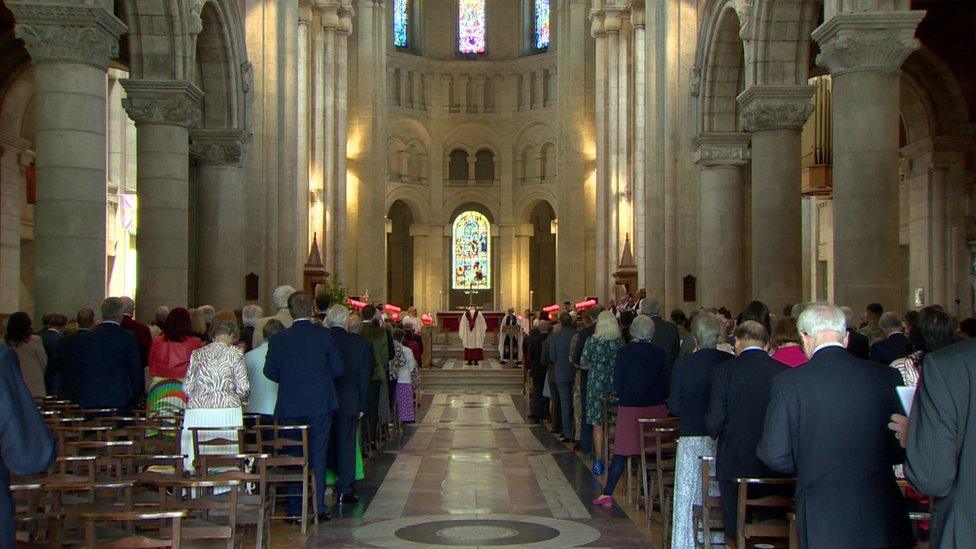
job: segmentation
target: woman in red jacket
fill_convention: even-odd
[[[195,350],[203,346],[201,340],[191,334],[191,321],[189,313],[185,308],[175,308],[166,317],[162,334],[154,338],[149,352],[148,365],[150,380],[147,401],[147,409],[151,415],[174,415],[186,407],[187,397],[183,390],[183,379],[186,374],[191,354]]]

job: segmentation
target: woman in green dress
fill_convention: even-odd
[[[605,471],[603,460],[603,396],[614,396],[613,381],[613,369],[618,350],[625,345],[618,322],[611,311],[603,311],[598,317],[594,335],[586,340],[581,360],[584,365],[589,366],[589,372],[585,396],[587,405],[585,421],[593,427],[593,444],[595,459],[592,470],[595,475],[602,475]]]

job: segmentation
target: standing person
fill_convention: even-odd
[[[14,518],[15,506],[9,490],[9,472],[20,475],[32,475],[41,473],[47,469],[57,456],[57,450],[53,437],[44,422],[31,395],[23,381],[15,352],[8,348],[0,348],[0,547],[11,548],[16,547]]]
[[[312,322],[313,306],[311,297],[305,291],[293,292],[288,299],[289,316],[294,319],[292,326],[274,335],[270,340],[264,370],[265,377],[280,384],[274,417],[283,425],[308,425],[309,445],[309,465],[314,469],[316,494],[320,520],[329,520],[325,498],[326,457],[332,424],[333,414],[339,406],[333,380],[342,376],[345,368],[333,334]],[[300,496],[286,499],[286,514],[294,520],[301,516],[300,510],[305,503]]]
[[[460,319],[459,328],[459,335],[464,351],[464,358],[468,365],[477,365],[479,361],[484,360],[484,341],[487,328],[486,322],[483,315],[475,307],[471,306]]]
[[[212,324],[213,342],[192,352],[183,387],[187,397],[187,406],[184,418],[181,449],[186,454],[185,467],[187,471],[194,471],[194,456],[191,428],[243,427],[242,405],[248,401],[250,386],[242,350],[234,344],[240,335],[236,322],[224,320]],[[206,434],[206,439],[215,438],[237,439],[237,431],[211,431]],[[229,449],[220,453],[235,452]]]
[[[415,306],[410,306],[403,317],[401,322],[405,329],[411,329],[415,332],[420,333],[422,326],[422,322],[418,316],[418,312]]]
[[[253,304],[249,304],[244,307],[241,312],[241,323],[242,325],[240,339],[246,343],[246,353],[254,349],[253,345],[254,339],[254,333],[256,325],[263,313],[262,308]]]
[[[858,358],[867,360],[870,356],[870,348],[871,346],[867,337],[855,330],[854,313],[850,307],[842,305],[841,309],[845,315],[847,323],[847,332],[848,338],[846,348],[850,353]]]
[[[902,319],[895,313],[890,311],[883,314],[879,321],[879,326],[885,334],[884,338],[871,346],[870,359],[886,366],[891,365],[894,361],[908,356],[911,352],[908,338],[904,333]]]
[[[382,401],[381,396],[387,392],[386,386],[388,378],[387,371],[388,363],[392,359],[391,348],[388,344],[387,332],[380,324],[376,309],[373,305],[366,305],[362,310],[362,324],[359,334],[372,345],[374,365],[370,380],[370,395],[367,422],[369,432],[367,439],[376,448],[379,444],[379,430],[381,425],[385,425],[385,415],[381,411]]]
[[[529,359],[528,369],[532,382],[532,397],[529,418],[537,423],[546,419],[547,409],[544,394],[547,369],[547,358],[543,358],[543,350],[545,342],[549,335],[549,323],[545,321],[537,321],[537,325],[532,331],[529,341],[529,347],[527,355]]]
[[[694,352],[687,356],[679,358],[674,367],[674,378],[671,383],[668,407],[671,414],[680,418],[675,469],[675,486],[673,510],[672,549],[692,549],[696,547],[692,516],[694,505],[701,504],[701,470],[699,462],[699,456],[715,457],[716,443],[707,433],[706,416],[710,399],[712,374],[717,366],[731,358],[726,352],[716,349],[724,339],[724,321],[715,314],[703,312],[696,315],[692,321],[690,337],[693,341]],[[713,539],[713,543],[721,543],[721,539]]]
[[[558,317],[560,330],[552,335],[548,341],[548,349],[549,359],[553,366],[553,374],[552,381],[555,385],[558,393],[559,410],[554,412],[561,415],[562,442],[571,442],[574,436],[573,407],[573,387],[576,374],[575,367],[571,361],[571,343],[575,335],[573,318],[567,313],[563,313]]]
[[[272,318],[279,320],[285,328],[289,328],[292,324],[293,318],[289,310],[288,301],[290,297],[296,291],[291,285],[283,285],[276,288],[271,295],[278,310],[273,316],[262,317],[254,323],[253,339],[251,345],[251,349],[259,346],[263,341],[263,334],[262,329],[264,324]]]
[[[603,459],[604,453],[603,441],[604,417],[603,397],[615,395],[613,387],[613,373],[618,351],[625,345],[618,322],[612,312],[604,311],[599,314],[593,336],[586,340],[581,358],[583,364],[589,367],[586,398],[586,422],[592,426],[592,435],[595,458],[592,470],[594,475],[602,475],[605,471]]]
[[[263,370],[265,366],[269,339],[275,334],[285,329],[278,319],[271,319],[263,326],[263,343],[257,348],[245,353],[244,358],[251,387],[250,397],[244,408],[244,413],[255,413],[270,417],[274,414],[278,393],[278,384],[266,377]]]
[[[506,315],[502,320],[499,330],[499,351],[502,364],[506,364],[510,361],[519,362],[519,350],[521,346],[521,342],[519,321],[515,314],[515,308],[509,308]]]
[[[94,311],[88,308],[82,308],[77,312],[76,319],[79,328],[75,333],[66,334],[60,338],[55,362],[53,366],[55,370],[55,379],[60,379],[60,385],[55,387],[55,391],[62,398],[75,403],[79,403],[83,384],[83,376],[84,372],[79,369],[75,359],[77,346],[79,339],[94,327],[95,317]]]
[[[613,388],[619,399],[612,461],[610,465],[607,482],[600,496],[593,501],[595,505],[609,507],[613,505],[613,494],[617,483],[627,467],[629,457],[641,455],[641,447],[638,420],[648,418],[665,418],[669,414],[665,402],[668,394],[669,378],[669,368],[664,350],[652,344],[654,324],[650,317],[640,315],[631,325],[632,342],[618,351],[613,369]]]
[[[110,297],[104,300],[101,306],[102,323],[90,332],[79,338],[75,356],[75,368],[82,372],[83,378],[79,404],[84,408],[114,408],[119,416],[130,416],[133,404],[144,396],[145,377],[135,333],[122,328],[124,304],[119,298]]]
[[[336,490],[338,504],[353,504],[359,501],[353,487],[356,475],[356,457],[358,453],[357,434],[360,421],[369,409],[370,381],[374,366],[373,346],[358,334],[363,322],[358,314],[351,314],[345,306],[337,304],[327,309],[325,322],[333,336],[345,366],[343,374],[334,380],[339,405],[333,416],[333,439],[336,444]]]
[[[160,305],[156,310],[153,323],[149,327],[151,335],[154,338],[159,336],[163,331],[163,326],[165,325],[165,321],[170,312],[170,307]]]
[[[579,426],[577,430],[580,447],[580,451],[585,459],[592,459],[593,448],[592,443],[592,425],[586,422],[586,400],[589,366],[582,364],[582,353],[587,339],[593,335],[596,327],[596,321],[600,313],[605,309],[601,306],[597,305],[590,308],[584,316],[584,327],[577,331],[576,341],[571,360],[577,369],[576,389],[574,393],[574,415],[578,420]],[[579,402],[577,407],[575,400]]]
[[[706,424],[710,436],[718,438],[716,465],[717,478],[720,484],[723,512],[723,523],[727,540],[737,540],[737,488],[735,477],[771,477],[774,473],[756,456],[756,449],[763,432],[763,421],[769,399],[769,392],[773,377],[788,369],[767,354],[768,335],[764,327],[758,321],[748,320],[739,325],[734,332],[735,348],[738,356],[719,365],[712,372],[711,389]]]
[[[923,371],[909,419],[901,414],[892,414],[890,426],[907,451],[905,470],[907,478],[915,489],[933,498],[933,510],[931,522],[930,546],[935,548],[964,547],[971,546],[976,537],[976,467],[976,417],[973,406],[976,401],[976,339],[970,339],[927,355],[922,362]]]
[[[57,345],[67,324],[67,318],[61,313],[54,312],[44,314],[45,322],[45,327],[39,335],[41,339],[46,356],[45,383],[46,394],[53,394],[55,386],[60,386],[60,379],[55,379],[55,374],[53,366],[56,362]]]
[[[673,365],[679,354],[680,350],[680,341],[677,328],[675,325],[662,318],[660,314],[661,304],[657,298],[649,298],[643,300],[640,314],[648,316],[653,320],[655,327],[653,344],[665,350],[667,354],[669,367],[673,369]]]
[[[786,371],[773,381],[761,441],[755,453],[770,467],[778,472],[796,476],[796,524],[801,547],[820,548],[909,547],[914,544],[906,506],[891,466],[902,460],[896,439],[885,429],[890,415],[900,407],[892,379],[879,367],[853,356],[845,350],[846,320],[843,311],[829,303],[816,303],[805,308],[797,321],[809,362],[802,367]]]
[[[31,319],[25,312],[15,312],[8,318],[4,340],[5,344],[14,350],[17,355],[22,376],[32,396],[36,398],[42,397],[46,395],[45,374],[47,367],[47,358],[42,340],[39,336],[33,334]]]
[[[211,341],[204,311],[200,308],[188,309],[191,319],[191,333],[205,344],[211,343]]]
[[[772,358],[785,365],[792,368],[805,364],[808,360],[801,345],[801,339],[797,327],[797,318],[787,316],[777,320],[770,338],[770,344],[773,349]]]
[[[162,334],[153,339],[149,354],[148,366],[150,378],[146,409],[153,415],[173,416],[186,408],[187,396],[183,388],[183,381],[186,376],[192,352],[203,346],[202,342],[190,333],[190,316],[185,308],[175,308],[168,314],[163,326]]]
[[[953,320],[944,310],[929,306],[920,311],[915,327],[911,332],[909,340],[913,352],[906,357],[896,360],[891,364],[891,368],[898,370],[901,374],[904,385],[910,387],[917,386],[922,375],[921,368],[925,355],[956,343]]]
[[[121,324],[122,328],[135,333],[140,352],[141,361],[144,368],[148,366],[148,357],[152,342],[153,337],[148,326],[135,320],[134,316],[136,305],[134,299],[124,296],[119,298],[122,302],[124,306],[123,317]]]
[[[404,332],[400,330],[394,330],[395,344],[401,348],[404,359],[403,364],[397,368],[395,398],[398,420],[402,422],[413,423],[415,419],[414,398],[414,385],[419,378],[419,374],[415,358],[408,347],[403,344],[404,338]]]
[[[884,330],[880,327],[880,319],[883,314],[884,310],[883,306],[879,303],[872,303],[867,306],[863,317],[865,320],[864,326],[857,331],[868,339],[869,347],[885,338]]]

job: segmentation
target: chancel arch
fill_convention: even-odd
[[[529,240],[529,284],[535,307],[539,308],[556,303],[556,239],[555,212],[550,203],[544,200],[539,200],[529,214],[529,223],[532,227],[532,235]]]

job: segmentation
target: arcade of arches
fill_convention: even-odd
[[[974,9],[970,3],[932,0],[551,0],[542,29],[536,1],[492,2],[470,22],[473,41],[459,48],[456,0],[413,0],[403,3],[362,0],[6,0],[0,9],[0,147],[0,313],[66,311],[97,304],[104,295],[135,294],[143,317],[160,305],[271,306],[271,292],[279,283],[299,286],[311,244],[351,292],[431,312],[477,302],[487,308],[529,308],[591,296],[605,300],[621,293],[612,276],[629,242],[640,286],[672,307],[725,306],[734,310],[755,296],[777,310],[786,303],[824,298],[858,307],[875,300],[899,309],[939,302],[960,318],[972,316],[976,235]],[[487,219],[483,233],[459,249],[453,230],[456,219],[472,211]],[[245,295],[245,275],[257,275],[257,295]],[[482,258],[458,271],[459,251]],[[683,282],[690,275],[697,283],[690,294]],[[393,26],[393,4],[404,11]]]

